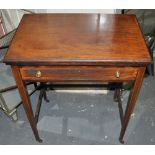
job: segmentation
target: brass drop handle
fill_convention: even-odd
[[[118,71],[117,70],[115,75],[117,79],[118,78],[120,77],[120,72]]]
[[[38,78],[41,77],[42,74],[41,71],[37,71],[36,74],[37,79]]]

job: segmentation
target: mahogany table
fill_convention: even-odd
[[[134,15],[115,15],[93,14],[34,14],[32,15],[24,15],[17,30],[10,46],[4,60],[5,63],[11,65],[14,75],[23,103],[24,108],[34,134],[37,141],[41,142],[36,125],[36,122],[32,110],[25,85],[25,81],[44,82],[49,82],[53,83],[56,82],[73,83],[71,82],[85,83],[89,82],[93,84],[107,82],[112,82],[121,83],[125,81],[133,81],[133,86],[129,98],[125,113],[120,110],[121,121],[122,125],[119,139],[123,144],[123,139],[130,117],[135,105],[137,97],[139,93],[146,67],[152,61],[147,48],[142,34],[136,18]],[[119,92],[118,89],[115,93],[115,100],[120,103]]]

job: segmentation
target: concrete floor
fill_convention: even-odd
[[[50,103],[43,103],[38,124],[38,128],[40,136],[43,140],[43,144],[57,144],[61,145],[70,144],[112,144],[120,144],[118,140],[119,133],[120,129],[120,123],[119,114],[118,110],[117,103],[113,102],[113,92],[111,91],[106,95],[78,94],[58,93],[49,91],[48,96],[50,100]],[[155,144],[155,80],[151,77],[147,77],[144,81],[134,112],[132,115],[125,137],[125,144]],[[21,145],[26,144],[41,144],[36,142],[26,117],[22,105],[18,109],[18,114],[19,120],[15,123],[10,120],[1,110],[0,113],[0,144],[17,144]],[[31,97],[31,99],[34,108],[38,95],[37,93]],[[128,93],[125,93],[123,99],[123,105],[125,108],[128,95]]]

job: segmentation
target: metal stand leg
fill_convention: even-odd
[[[124,114],[123,114],[122,101],[121,99],[122,95],[122,90],[120,89],[118,89],[118,103],[119,113],[120,115],[121,125],[123,125],[123,118]]]
[[[12,119],[15,123],[18,119],[17,114],[17,111],[15,111],[11,116]]]
[[[45,88],[43,94],[44,99],[46,102],[50,102],[48,98],[47,99],[47,94]]]
[[[119,89],[116,89],[114,93],[114,98],[113,98],[115,102],[118,102],[118,99]]]
[[[35,121],[37,125],[38,120],[41,107],[43,97],[44,93],[44,92],[43,88],[40,92],[37,106],[35,114]]]
[[[115,88],[113,100],[116,102],[120,101],[119,100],[120,91],[122,87],[122,83],[117,83],[116,85],[115,83]]]
[[[118,102],[119,113],[120,115],[121,125],[123,125],[123,118],[124,114],[123,113],[122,102],[121,97],[122,99],[122,84],[120,83],[119,82],[116,86],[116,88],[114,94],[114,101],[117,102]]]

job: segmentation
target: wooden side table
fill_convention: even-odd
[[[125,113],[121,113],[122,119],[122,126],[119,139],[123,144],[123,139],[130,117],[135,105],[136,101],[143,79],[146,66],[151,63],[151,59],[136,18],[134,15],[115,15],[93,14],[35,14],[33,15],[24,15],[15,35],[13,39],[10,47],[5,57],[4,63],[11,65],[20,94],[23,101],[23,105],[35,137],[37,141],[41,142],[36,125],[35,118],[34,118],[30,102],[25,85],[25,81],[53,82],[57,82],[74,83],[72,82],[85,83],[90,82],[93,84],[105,82],[113,82],[120,83],[126,81],[134,81]],[[116,91],[114,99],[120,101],[118,97],[120,92]]]

